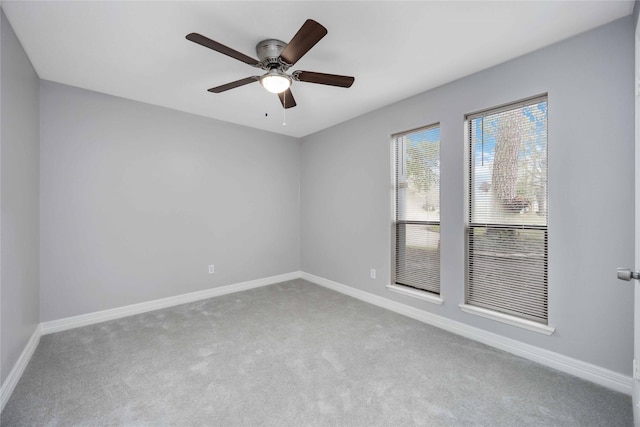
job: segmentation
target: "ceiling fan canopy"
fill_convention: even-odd
[[[327,34],[326,28],[312,19],[307,19],[288,44],[278,39],[266,39],[256,44],[256,52],[258,59],[253,58],[197,33],[190,33],[185,37],[189,40],[252,66],[267,71],[263,75],[249,77],[208,89],[209,92],[218,93],[259,81],[266,90],[277,94],[284,108],[291,108],[296,106],[290,87],[293,81],[297,81],[348,88],[353,84],[355,77],[297,70],[289,75],[286,71],[301,59],[305,54]]]

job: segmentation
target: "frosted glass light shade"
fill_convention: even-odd
[[[288,89],[291,85],[291,79],[287,75],[276,70],[271,70],[260,78],[260,82],[267,91],[274,93],[279,93],[283,92]]]

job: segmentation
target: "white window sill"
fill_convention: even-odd
[[[422,300],[438,305],[442,305],[444,300],[440,297],[429,293],[425,291],[421,291],[407,287],[393,284],[385,285],[390,291]]]
[[[546,335],[554,334],[555,328],[532,321],[505,314],[482,308],[466,304],[460,304],[459,307],[465,312],[471,314],[476,315],[511,325]]]

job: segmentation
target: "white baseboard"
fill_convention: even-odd
[[[299,278],[301,277],[301,272],[298,271],[224,286],[174,296],[126,306],[45,322],[41,323],[41,327],[42,335],[58,332],[142,313],[210,298],[282,282]]]
[[[426,323],[525,358],[541,364],[598,384],[616,391],[631,395],[632,391],[633,381],[631,377],[582,361],[496,334],[422,310],[333,281],[309,273],[301,272],[301,278],[319,285]]]
[[[41,328],[39,324],[33,333],[15,364],[4,382],[0,388],[0,413],[4,408],[20,379],[34,352],[39,342],[41,335]]]

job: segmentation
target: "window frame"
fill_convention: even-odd
[[[441,216],[438,221],[402,220],[397,219],[398,211],[397,207],[398,193],[398,158],[400,151],[398,148],[398,139],[422,131],[428,131],[434,129],[441,129],[440,122],[436,122],[431,124],[400,132],[391,135],[391,198],[391,257],[390,282],[386,286],[390,291],[436,304],[440,305],[443,303],[440,279],[438,285],[439,289],[438,293],[404,284],[397,283],[397,272],[398,260],[397,241],[398,235],[397,230],[399,224],[412,225],[418,224],[430,226],[434,225],[441,226]],[[441,198],[441,192],[439,187],[438,194],[438,203],[440,206]],[[441,271],[441,259],[438,264],[439,274]],[[442,142],[439,140],[439,148]],[[440,161],[440,152],[438,161]],[[438,250],[440,253],[440,246]]]
[[[464,249],[465,256],[464,261],[465,274],[464,289],[464,303],[458,306],[465,312],[523,328],[547,335],[552,334],[556,329],[550,326],[549,305],[549,210],[549,167],[548,97],[546,93],[496,107],[484,109],[464,116],[465,150],[465,184],[466,197],[465,204]],[[545,182],[546,188],[546,203],[545,207],[546,225],[532,225],[495,223],[491,222],[483,223],[473,221],[474,193],[473,189],[475,184],[474,178],[474,148],[472,138],[472,120],[537,104],[541,102],[547,102],[546,118],[547,122],[546,135],[546,160]],[[517,315],[506,311],[501,311],[469,303],[470,271],[473,250],[470,235],[474,229],[498,228],[522,230],[537,230],[544,231],[544,254],[545,302],[547,306],[546,324],[523,315]]]

